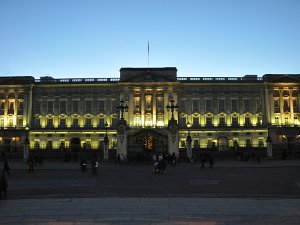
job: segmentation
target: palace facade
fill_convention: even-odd
[[[246,75],[242,77],[177,77],[177,68],[171,67],[163,68],[120,68],[120,78],[80,78],[58,79],[50,77],[42,77],[38,79],[28,76],[0,77],[0,149],[22,151],[26,144],[31,149],[47,149],[60,150],[70,148],[72,144],[77,143],[81,149],[106,151],[105,157],[117,154],[127,155],[145,151],[177,153],[190,149],[195,151],[203,149],[209,149],[221,151],[240,148],[250,149],[261,148],[267,149],[269,143],[290,147],[300,143],[300,121],[299,100],[300,74],[267,74],[262,77],[254,75]]]

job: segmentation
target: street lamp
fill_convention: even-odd
[[[124,101],[122,98],[120,101],[120,105],[116,108],[120,111],[120,116],[121,114],[120,119],[123,120],[124,119],[123,114],[124,116],[124,112],[128,112],[128,108],[129,108],[127,104],[124,105]]]
[[[171,104],[168,104],[166,107],[168,112],[170,112],[171,110],[172,115],[171,119],[174,120],[174,110],[178,111],[178,107],[179,109],[178,105],[175,105],[174,102],[175,102],[172,98],[170,101]]]
[[[187,155],[190,160],[192,158],[191,143],[192,141],[190,133],[190,129],[191,125],[189,121],[188,121],[186,125],[187,125],[188,131],[188,135],[186,139]]]
[[[104,140],[107,144],[108,142],[107,130],[108,128],[108,123],[107,122],[103,125],[105,125],[105,132],[106,132]]]

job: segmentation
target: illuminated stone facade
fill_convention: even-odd
[[[243,77],[177,77],[177,69],[172,67],[165,68],[121,68],[120,73],[120,78],[91,78],[57,79],[50,77],[44,77],[37,79],[30,77],[0,77],[0,144],[2,149],[21,149],[27,135],[29,137],[31,149],[49,149],[58,150],[69,148],[73,137],[79,139],[83,149],[103,149],[104,136],[108,135],[110,152],[117,148],[117,125],[121,114],[117,109],[122,99],[128,106],[128,112],[122,112],[127,125],[127,152],[138,152],[147,150],[160,152],[167,151],[171,137],[168,132],[168,125],[172,115],[167,110],[166,106],[173,100],[178,109],[173,111],[174,117],[178,124],[177,139],[179,151],[185,151],[188,132],[187,124],[191,123],[190,132],[192,140],[191,146],[193,150],[205,149],[224,150],[243,148],[265,148],[267,137],[269,133],[273,143],[299,143],[299,121],[300,117],[299,108],[299,93],[300,75],[269,74],[259,78],[255,75],[247,75]]]

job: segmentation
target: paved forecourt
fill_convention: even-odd
[[[108,224],[113,225],[163,224],[178,225],[217,225],[221,224],[228,225],[249,224],[264,225],[281,225],[282,224],[295,225],[299,224],[300,218],[300,199],[258,199],[222,198],[62,198],[60,199],[29,199],[0,201],[0,224],[7,225],[11,224],[18,225],[36,225],[40,224],[57,225],[59,224],[66,225]]]

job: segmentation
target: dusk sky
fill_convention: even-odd
[[[42,76],[52,76],[56,78],[91,77],[119,77],[119,68],[124,67],[148,67],[147,43],[150,42],[150,67],[177,67],[179,76],[243,76],[247,74],[256,74],[260,76],[269,73],[300,73],[300,0],[0,0],[0,76],[8,76],[29,75],[38,78]]]

